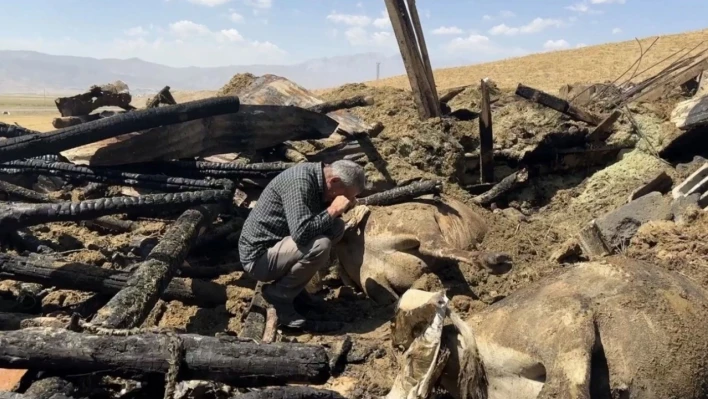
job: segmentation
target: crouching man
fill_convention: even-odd
[[[344,223],[340,216],[355,205],[355,197],[366,188],[366,178],[363,168],[353,162],[342,160],[328,165],[320,163],[304,163],[294,166],[280,174],[268,184],[244,224],[239,241],[239,256],[244,269],[252,278],[262,282],[272,282],[263,286],[263,298],[275,308],[280,325],[292,328],[302,328],[305,323],[305,318],[294,309],[293,302],[298,295],[308,295],[303,290],[312,277],[321,269],[328,266],[331,248],[343,237]]]

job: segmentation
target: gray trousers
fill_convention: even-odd
[[[253,278],[262,282],[273,282],[269,288],[269,294],[284,300],[290,301],[298,295],[317,272],[327,266],[330,259],[330,252],[333,246],[340,241],[344,233],[345,224],[341,218],[336,218],[331,229],[327,234],[318,236],[304,246],[298,246],[290,236],[284,238],[276,244],[255,261],[243,266],[245,271]]]

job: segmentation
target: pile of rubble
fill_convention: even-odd
[[[258,295],[259,287],[240,272],[235,251],[241,224],[268,180],[298,162],[350,159],[363,165],[373,185],[361,203],[373,206],[396,204],[429,194],[453,197],[480,213],[490,227],[482,245],[488,250],[513,250],[515,269],[506,276],[490,276],[461,266],[462,275],[424,275],[414,288],[437,290],[451,282],[476,292],[451,296],[450,307],[463,314],[479,310],[543,276],[560,263],[599,259],[611,254],[641,252],[646,258],[667,234],[649,240],[651,225],[671,221],[666,230],[705,226],[708,189],[708,163],[698,158],[683,169],[672,166],[704,151],[708,96],[699,85],[688,85],[707,60],[696,57],[632,87],[601,85],[567,88],[565,99],[520,84],[513,94],[495,89],[492,80],[439,93],[441,116],[420,121],[408,91],[349,84],[319,97],[280,76],[237,75],[215,97],[177,105],[167,86],[141,109],[135,109],[124,83],[91,88],[87,93],[55,101],[62,116],[53,121],[56,131],[41,134],[15,125],[0,125],[0,190],[6,202],[0,204],[0,232],[3,236],[0,258],[0,367],[25,370],[14,388],[18,397],[253,397],[360,397],[387,394],[406,398],[412,381],[396,377],[398,368],[394,349],[380,345],[391,340],[386,324],[393,308],[370,303],[357,288],[344,285],[334,269],[322,278],[319,295],[339,301],[337,310],[323,316],[316,330],[329,335],[294,336],[275,328],[275,316]],[[672,97],[679,90],[681,101],[668,122],[648,99]],[[628,173],[624,167],[632,163],[642,164],[641,173]],[[670,255],[656,253],[662,257],[676,267]],[[98,112],[104,106],[120,109]]]

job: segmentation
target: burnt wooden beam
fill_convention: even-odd
[[[94,86],[87,92],[71,97],[61,97],[56,99],[55,103],[62,117],[79,116],[83,116],[88,115],[95,110],[99,108],[112,106],[121,108],[127,111],[135,110],[135,107],[131,106],[132,96],[128,93],[119,93],[114,91],[106,90],[98,86]]]
[[[360,95],[340,100],[335,100],[322,103],[306,108],[311,111],[325,114],[339,110],[348,109],[366,106],[373,105],[374,101],[373,97]]]
[[[42,328],[31,328],[17,331],[0,332],[0,367],[29,369],[35,368],[67,375],[96,372],[125,375],[165,374],[170,368],[173,338],[169,335],[149,333],[125,336],[78,333],[64,329]],[[323,347],[294,343],[259,344],[232,340],[227,337],[220,338],[191,334],[177,334],[177,338],[181,341],[184,354],[178,376],[178,380],[211,380],[241,387],[251,387],[293,384],[324,384],[329,378],[328,357]]]
[[[628,196],[628,203],[648,194],[655,191],[665,194],[669,192],[673,186],[673,180],[664,170],[653,178],[645,182]]]
[[[0,142],[0,162],[4,162],[66,150],[125,134],[156,127],[172,125],[223,114],[236,113],[239,109],[239,97],[219,97],[158,108],[139,110],[93,121],[43,134],[22,136],[13,138]],[[120,157],[125,157],[126,153],[121,153]],[[156,145],[150,149],[155,151]]]
[[[40,284],[56,288],[92,292],[110,295],[115,295],[126,287],[132,275],[125,271],[106,269],[86,264],[58,261],[50,258],[42,259],[29,258],[0,253],[0,278]],[[209,281],[174,278],[169,283],[160,297],[165,300],[175,300],[204,307],[211,307],[226,303],[226,293],[224,287]]]
[[[635,102],[641,101],[644,102],[653,101],[666,95],[677,87],[686,82],[699,76],[704,70],[708,70],[708,57],[704,57],[687,66],[672,73],[655,80],[649,86],[628,101]]]
[[[139,163],[131,165],[123,165],[119,169],[136,173],[142,173],[148,171],[155,174],[164,174],[170,176],[208,178],[206,177],[233,179],[252,178],[273,178],[283,171],[294,165],[294,163],[279,162],[243,164],[199,161],[162,161],[160,162],[153,162]]]
[[[52,120],[52,126],[56,129],[60,129],[78,125],[84,123],[101,119],[101,114],[89,114],[91,115],[73,116],[57,117]]]
[[[623,113],[619,110],[615,110],[608,116],[597,126],[587,135],[586,140],[589,142],[596,142],[594,143],[605,142],[609,138],[612,133],[612,128],[616,122]]]
[[[149,253],[145,261],[140,264],[127,282],[125,287],[119,292],[102,308],[98,312],[92,323],[108,328],[132,328],[140,325],[148,315],[172,280],[177,270],[183,263],[187,255],[196,241],[198,236],[215,217],[215,210],[203,206],[185,211],[169,228],[158,244]]]
[[[558,111],[570,117],[575,120],[584,122],[595,127],[602,122],[601,118],[585,110],[579,108],[560,98],[544,92],[540,90],[529,87],[522,84],[519,84],[516,91],[516,95]]]
[[[146,102],[146,108],[154,108],[160,106],[161,104],[168,105],[174,105],[178,103],[175,100],[170,91],[170,86],[166,86],[157,93],[157,94]]]
[[[440,105],[435,99],[432,92],[434,88],[430,86],[420,52],[413,27],[404,0],[385,0],[386,7],[407,73],[420,119],[424,120],[433,117],[439,117],[441,113]]]
[[[416,182],[371,195],[357,200],[357,205],[381,206],[390,205],[405,202],[424,195],[433,194],[439,194],[443,188],[440,181],[428,180],[426,181]]]
[[[74,202],[70,201],[46,204],[10,203],[0,203],[0,232],[14,231],[21,227],[53,222],[90,220],[113,214],[129,213],[152,214],[169,210],[176,211],[203,204],[221,204],[230,203],[233,196],[233,190],[203,190],[203,191],[145,195],[134,197],[112,197]]]
[[[494,181],[493,136],[493,131],[489,89],[485,81],[481,80],[480,86],[482,99],[481,100],[479,120],[480,142],[480,183],[490,183]]]
[[[23,136],[36,134],[40,134],[40,132],[24,128],[18,125],[3,123],[5,122],[0,122],[0,137],[11,138],[19,137]]]
[[[473,202],[482,205],[489,204],[516,188],[528,182],[529,175],[527,169],[522,169],[506,177],[488,191],[473,198]]]
[[[346,399],[341,395],[334,391],[302,386],[287,386],[285,387],[280,387],[268,388],[258,391],[254,391],[231,397],[234,399]]]
[[[420,56],[423,63],[425,74],[433,101],[436,106],[438,106],[438,110],[440,110],[439,105],[440,103],[435,82],[434,76],[426,43],[420,19],[415,0],[407,0],[408,10],[413,28],[417,39],[417,43],[420,51]],[[440,116],[441,111],[440,111],[434,116]]]

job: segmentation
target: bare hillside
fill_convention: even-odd
[[[548,91],[557,91],[561,85],[580,82],[601,82],[614,80],[627,71],[641,54],[639,42],[635,41],[617,42],[569,50],[541,53],[494,62],[460,67],[440,69],[433,71],[438,88],[446,88],[476,83],[485,77],[490,77],[503,88],[514,88],[519,82]],[[661,36],[654,46],[643,56],[637,72],[647,71],[636,76],[633,80],[637,80],[654,74],[671,62],[695,47],[699,46],[693,53],[708,48],[708,42],[701,45],[708,37],[708,29],[704,30],[671,35]],[[408,78],[404,75],[365,83],[371,86],[387,86],[399,88],[410,89]],[[650,37],[639,40],[644,50],[649,47],[656,37]],[[627,74],[619,82],[630,77],[635,68]],[[682,50],[686,50],[672,57],[670,56]]]

